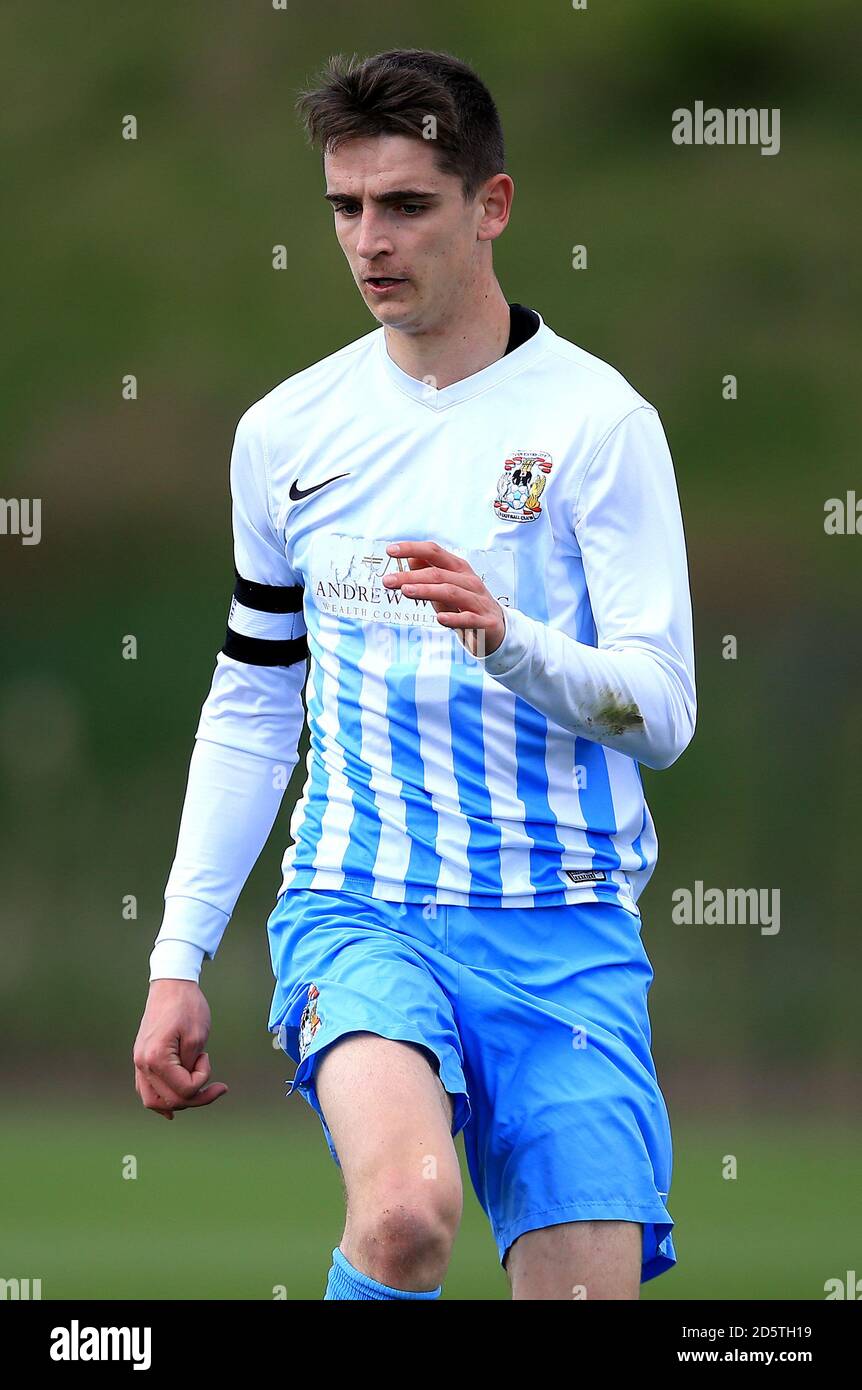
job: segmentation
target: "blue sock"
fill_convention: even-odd
[[[388,1286],[355,1269],[337,1246],[332,1252],[333,1264],[329,1272],[324,1301],[424,1299],[435,1299],[441,1296],[442,1284],[430,1291],[419,1292],[399,1290]]]

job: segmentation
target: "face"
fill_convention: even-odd
[[[502,173],[487,181],[470,203],[464,201],[460,177],[438,171],[431,142],[396,134],[348,140],[334,153],[325,154],[326,196],[333,206],[336,234],[358,287],[371,312],[383,324],[405,332],[421,333],[452,317],[452,311],[470,300],[471,290],[481,283],[490,263],[490,241],[502,231],[508,218],[510,178]],[[389,285],[375,283],[384,278],[395,282]]]

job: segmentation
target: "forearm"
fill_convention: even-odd
[[[209,694],[203,705],[192,752],[175,856],[166,885],[164,917],[150,959],[150,978],[198,979],[203,959],[214,956],[243,887],[268,838],[295,765],[304,715],[301,693],[306,673],[306,661],[287,667],[247,665],[220,653]]]
[[[199,738],[193,750],[175,857],[166,886],[164,916],[150,960],[150,979],[169,977],[198,979],[203,958],[214,956],[232,914],[237,898],[271,832],[292,767],[243,749],[227,747]]]
[[[514,609],[505,609],[506,633],[501,645],[482,662],[485,672],[570,733],[615,749],[654,769],[668,767],[683,751],[693,735],[695,719],[695,700],[692,677],[680,652],[630,644],[613,648],[592,647]]]

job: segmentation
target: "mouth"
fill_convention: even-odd
[[[374,294],[385,294],[395,290],[399,286],[406,283],[406,279],[397,277],[365,277],[364,282]]]

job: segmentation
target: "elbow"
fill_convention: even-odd
[[[650,739],[644,752],[638,755],[638,761],[653,770],[665,770],[676,762],[692,741],[696,726],[696,708],[694,703],[686,703],[683,716],[678,719],[671,719],[660,737]]]
[[[601,703],[587,722],[613,737],[598,737],[652,770],[664,770],[675,763],[691,742],[695,731],[697,702],[693,668],[672,653],[653,648],[628,651],[619,649],[613,653],[618,661],[625,660],[624,674],[627,678],[621,695],[611,688],[600,690]]]

